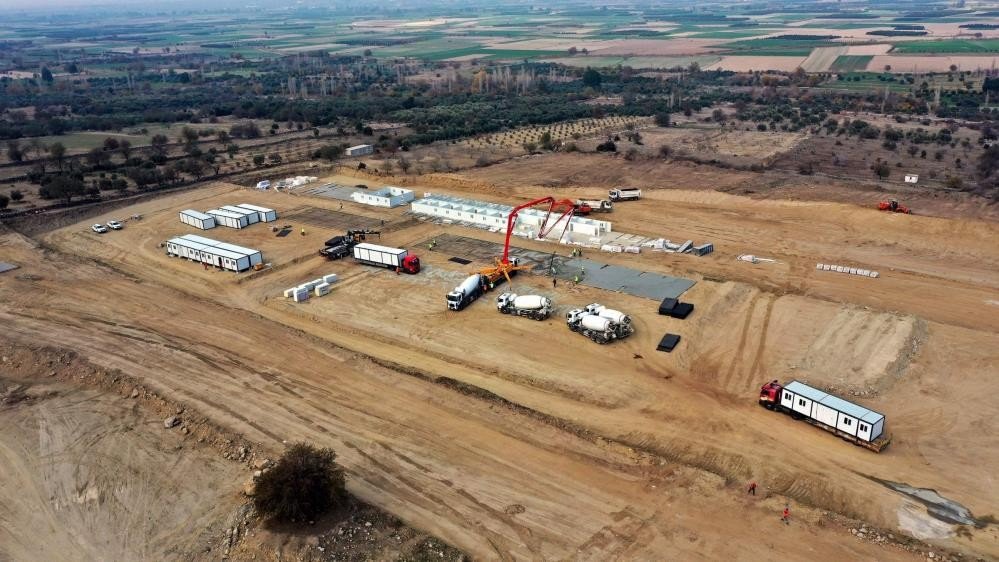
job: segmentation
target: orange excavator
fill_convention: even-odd
[[[883,211],[907,214],[911,214],[911,209],[903,205],[899,204],[898,200],[894,199],[885,200],[878,203],[878,210]]]
[[[529,266],[520,266],[516,258],[511,260],[509,256],[510,242],[513,231],[519,212],[524,209],[541,205],[547,205],[547,212],[538,229],[537,238],[547,237],[558,225],[562,225],[562,237],[568,227],[571,218],[575,210],[575,203],[567,199],[558,200],[550,196],[531,201],[515,207],[511,210],[507,220],[507,229],[502,257],[496,259],[496,265],[480,270],[479,274],[484,275],[492,287],[504,277],[509,283],[512,274],[521,269],[527,269]],[[553,214],[557,216],[555,220],[551,221]]]

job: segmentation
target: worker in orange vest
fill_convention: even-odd
[[[757,483],[754,481],[750,483],[747,493],[749,493],[755,496],[756,494]]]
[[[781,520],[785,523],[789,525],[789,506],[786,505],[783,511]]]

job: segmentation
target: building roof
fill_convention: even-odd
[[[348,150],[360,149],[367,148],[373,148],[373,146],[369,144],[361,144],[359,145],[352,146],[347,149]]]
[[[258,250],[248,248],[207,238],[193,234],[187,234],[169,241],[172,242],[183,241],[185,246],[192,247],[191,244],[194,244],[205,247],[200,249],[215,248],[244,256],[259,254]]]
[[[254,215],[258,214],[258,211],[239,206],[228,205],[220,207],[221,211],[222,210],[230,211],[236,213],[244,215]]]
[[[816,389],[798,381],[793,381],[784,386],[785,389],[793,393],[814,401],[844,414],[866,422],[872,425],[883,419],[886,416],[877,412]]]
[[[260,212],[273,212],[273,209],[263,207],[244,203],[242,203],[236,206],[253,211]]]
[[[238,213],[231,211],[223,209],[214,209],[206,212],[210,215],[215,215],[227,217],[232,218],[245,218],[247,213]]]
[[[180,213],[200,220],[204,220],[213,219],[214,217],[198,211],[190,209],[185,210],[180,212]]]

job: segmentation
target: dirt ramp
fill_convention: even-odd
[[[689,326],[695,326],[687,355],[692,372],[710,372],[715,385],[725,391],[737,394],[747,392],[763,381],[773,378],[806,380],[813,384],[850,393],[864,393],[883,389],[905,374],[926,335],[926,323],[913,316],[879,312],[797,296],[778,296],[741,284],[715,285],[699,307],[704,313],[687,321]]]

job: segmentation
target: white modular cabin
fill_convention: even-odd
[[[360,144],[362,145],[357,145],[347,148],[345,152],[347,156],[359,156],[373,154],[374,150],[373,146],[369,144]]]
[[[780,398],[781,406],[862,441],[871,442],[880,437],[884,432],[885,416],[881,414],[824,392],[797,381],[792,381],[783,387]]]
[[[217,224],[228,227],[238,229],[244,228],[249,225],[248,217],[244,214],[236,213],[222,209],[207,210],[207,214],[213,216],[215,219]]]
[[[191,260],[209,264],[213,266],[228,270],[239,272],[247,270],[252,266],[250,256],[222,248],[211,246],[195,241],[182,238],[175,238],[167,241],[167,250],[169,254],[187,258]]]
[[[220,209],[238,214],[241,214],[247,217],[248,224],[254,224],[260,222],[260,217],[258,212],[243,207],[230,205],[220,207]]]
[[[262,255],[260,251],[253,249],[243,247],[228,243],[220,242],[213,247],[228,251],[246,256],[249,260],[249,264],[251,267],[260,263],[262,263]]]
[[[180,221],[185,224],[204,230],[215,228],[216,224],[215,218],[210,215],[189,209],[179,212]]]
[[[250,210],[258,213],[260,222],[269,222],[276,221],[278,217],[276,210],[249,204],[244,203],[236,205],[241,208]]]

